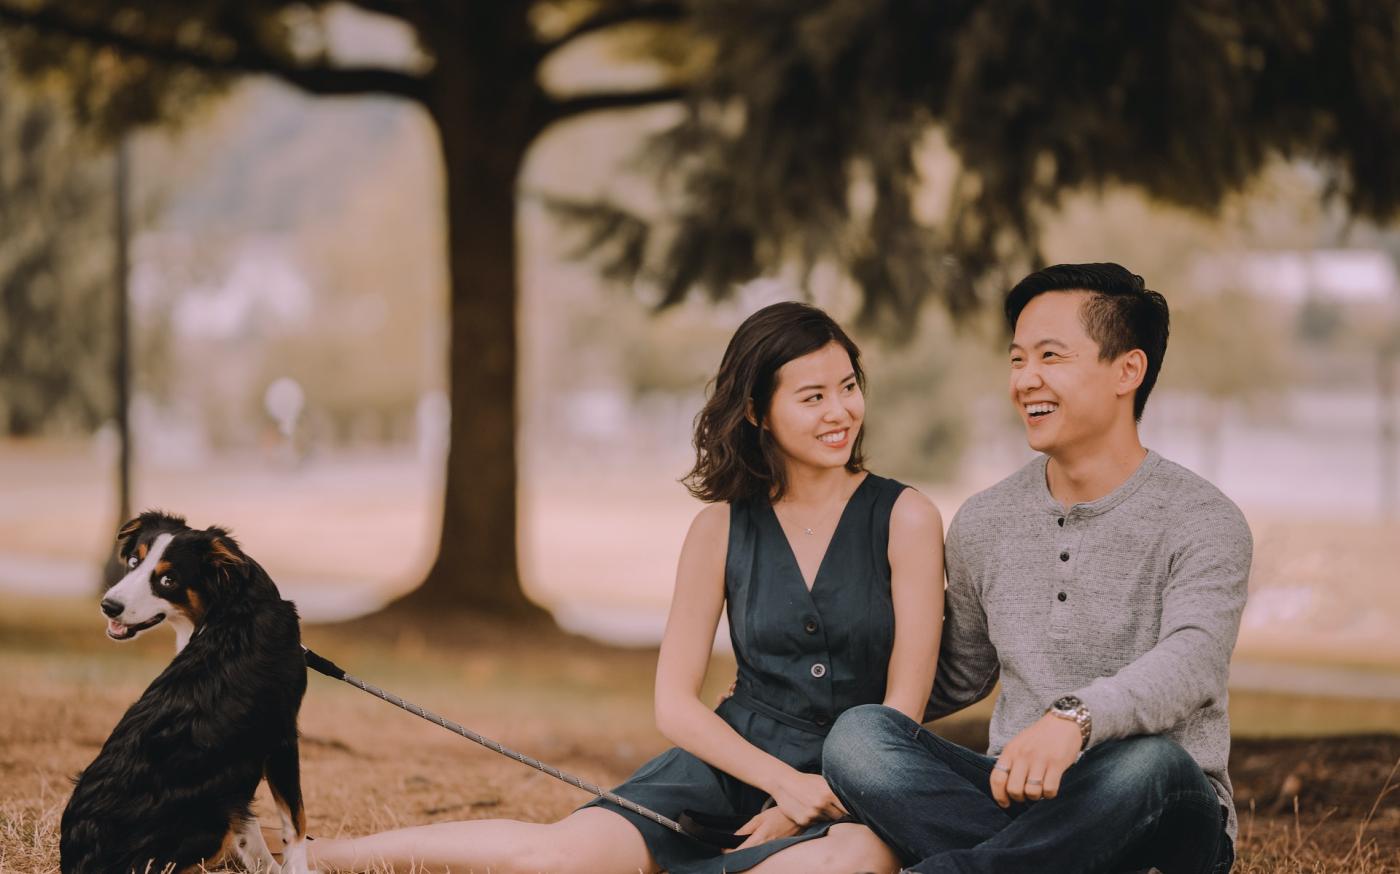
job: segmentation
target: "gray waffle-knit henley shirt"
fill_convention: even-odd
[[[1245,602],[1253,539],[1241,511],[1212,484],[1151,451],[1129,479],[1102,499],[1065,508],[1048,492],[1045,455],[1037,458],[1003,481],[969,499],[953,517],[946,543],[947,586],[943,637],[928,718],[949,714],[989,695],[999,676],[1002,686],[991,720],[989,755],[996,755],[1016,734],[1036,721],[1056,698],[1074,693],[1088,706],[1092,720],[1091,746],[1122,737],[1159,734],[1176,741],[1200,764],[1228,812],[1227,830],[1233,840],[1238,830],[1227,767],[1230,744],[1227,686],[1229,664]]]

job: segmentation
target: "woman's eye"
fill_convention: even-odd
[[[135,568],[138,563],[138,557],[133,554],[128,559],[126,563],[129,568]]]
[[[806,402],[818,401],[823,397],[819,394],[810,396],[804,400]]]

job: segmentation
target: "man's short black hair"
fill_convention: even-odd
[[[1020,314],[1033,298],[1043,293],[1057,291],[1084,291],[1092,293],[1079,310],[1086,333],[1100,346],[1100,360],[1112,360],[1133,349],[1142,349],[1147,359],[1146,371],[1134,399],[1134,418],[1140,421],[1148,397],[1155,384],[1166,350],[1169,332],[1169,310],[1166,300],[1160,293],[1146,288],[1144,278],[1115,263],[1056,264],[1032,273],[1010,290],[1005,301],[1005,313],[1009,330],[1013,333]]]

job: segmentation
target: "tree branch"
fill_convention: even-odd
[[[407,5],[401,0],[340,0],[365,12],[384,16],[406,22],[410,22],[410,11]]]
[[[671,0],[653,0],[653,2],[635,2],[604,10],[584,20],[563,35],[540,46],[538,56],[542,58],[583,36],[615,26],[639,21],[666,22],[678,21],[685,16],[686,8],[684,3]]]
[[[310,93],[327,96],[382,93],[422,102],[426,98],[427,88],[423,77],[390,69],[367,67],[298,66],[288,64],[261,50],[239,43],[232,52],[222,56],[190,49],[174,43],[155,41],[117,31],[105,25],[77,21],[51,8],[19,9],[0,2],[0,21],[103,46],[156,61],[187,66],[209,71],[271,75]]]
[[[651,89],[625,92],[590,94],[559,100],[551,100],[545,112],[544,126],[587,113],[598,111],[639,108],[683,100],[689,92],[687,88],[680,86],[667,86]]]

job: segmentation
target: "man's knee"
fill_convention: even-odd
[[[874,764],[893,749],[904,736],[912,738],[918,728],[917,724],[898,711],[888,707],[871,704],[852,708],[841,715],[834,724],[824,743],[822,752],[823,774],[831,781],[848,785],[859,780],[862,774],[870,775]]]
[[[1204,783],[1204,775],[1200,767],[1179,744],[1158,734],[1124,739],[1105,744],[1098,769],[1098,791],[1102,792],[1135,795],[1145,792],[1164,792]]]

